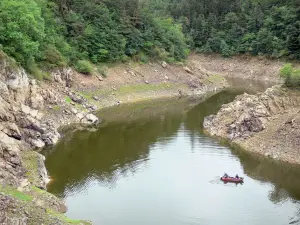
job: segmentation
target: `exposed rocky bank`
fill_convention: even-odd
[[[109,69],[107,78],[96,72],[96,76],[86,76],[79,74],[68,68],[50,72],[51,81],[39,82],[33,79],[11,59],[1,52],[0,63],[0,204],[0,223],[9,224],[64,224],[86,224],[90,222],[74,221],[67,218],[62,214],[68,210],[61,200],[46,192],[46,185],[49,180],[44,163],[44,157],[35,151],[44,147],[56,145],[62,135],[57,131],[62,125],[73,124],[95,125],[101,121],[96,117],[95,112],[102,108],[125,103],[149,99],[169,97],[181,97],[187,95],[201,95],[222,89],[228,85],[225,79],[218,75],[209,73],[201,68],[196,67],[190,64],[170,66],[166,62],[143,65],[135,64],[119,65]]]
[[[294,91],[283,88],[279,86],[274,86],[264,92],[254,95],[244,94],[239,96],[231,103],[224,105],[217,114],[206,117],[204,121],[204,128],[212,135],[227,139],[240,146],[245,150],[274,158],[283,161],[300,165],[300,96],[299,91]]]
[[[269,80],[278,81],[278,73],[281,63],[262,61],[258,62],[260,66],[256,69],[253,59],[241,61],[234,59],[230,61],[212,56],[202,56],[192,55],[185,64],[169,65],[165,62],[144,64],[132,63],[116,65],[108,69],[104,75],[96,71],[94,76],[87,76],[77,73],[69,68],[64,68],[54,71],[50,71],[50,80],[42,82],[33,79],[11,59],[1,52],[0,57],[0,202],[0,223],[13,224],[16,220],[20,224],[86,224],[90,222],[74,221],[66,218],[63,214],[67,209],[62,200],[46,192],[46,185],[49,180],[44,163],[44,157],[35,151],[45,147],[55,145],[60,139],[59,127],[70,124],[87,125],[96,125],[102,121],[94,113],[103,108],[127,103],[160,98],[191,96],[200,96],[223,89],[229,85],[223,77],[232,74],[236,77],[259,79],[259,74],[263,74],[267,68],[273,72],[269,74]],[[233,105],[224,106],[218,115],[206,119],[205,127],[213,134],[229,138],[242,144],[252,145],[250,141],[260,143],[259,140],[254,139],[256,133],[263,134],[270,121],[281,121],[282,117],[280,113],[291,115],[291,119],[278,124],[282,125],[280,136],[273,136],[281,144],[286,134],[290,135],[290,125],[294,130],[294,139],[287,138],[291,149],[299,143],[296,138],[299,126],[299,117],[292,117],[297,107],[292,107],[297,103],[292,93],[272,90],[267,93],[256,96],[245,95],[237,98]],[[266,153],[279,157],[283,155],[274,146]],[[245,115],[240,112],[249,107]],[[269,102],[267,106],[262,103]]]

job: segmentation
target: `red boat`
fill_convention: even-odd
[[[241,177],[237,178],[233,177],[221,177],[221,180],[225,182],[241,183],[243,183],[243,178]]]

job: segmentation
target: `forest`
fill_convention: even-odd
[[[111,62],[123,62],[130,59],[145,62],[152,60],[164,60],[171,63],[184,60],[191,51],[202,53],[218,53],[225,57],[229,57],[238,54],[263,55],[272,58],[300,59],[300,0],[294,0],[21,0],[0,0],[0,49],[13,58],[35,76],[42,78],[43,74],[38,73],[39,68],[48,69],[62,67],[67,65],[75,67],[80,72],[89,73],[91,69],[90,63],[96,64]]]

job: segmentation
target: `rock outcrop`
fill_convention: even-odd
[[[16,187],[20,186],[27,179],[26,174],[25,166],[20,153],[29,148],[37,149],[54,145],[59,141],[60,135],[57,129],[61,124],[57,117],[51,118],[47,118],[47,111],[43,111],[46,105],[63,105],[64,101],[60,95],[56,90],[49,88],[43,89],[34,79],[30,79],[24,70],[18,66],[14,61],[3,54],[3,57],[0,61],[0,183],[4,183],[12,185]],[[78,112],[74,113],[70,113],[69,117],[63,119],[70,122],[89,124],[97,124],[99,120],[94,114]],[[33,159],[39,167],[39,180],[33,184],[45,190],[48,177],[41,154],[35,153],[38,155]],[[72,81],[71,72],[70,68],[54,72],[54,79],[58,82],[66,86],[70,86]],[[86,102],[86,99],[81,96],[74,93],[71,97],[76,102]]]
[[[265,155],[270,155],[275,158],[279,158],[286,161],[300,163],[299,153],[300,154],[299,144],[300,142],[300,121],[299,117],[300,107],[300,98],[299,93],[284,89],[278,86],[275,86],[262,93],[255,95],[244,94],[236,97],[234,101],[228,104],[223,105],[217,114],[206,117],[203,125],[206,130],[212,135],[225,138],[239,144],[247,150],[259,153]],[[295,155],[295,157],[289,159],[288,156]]]

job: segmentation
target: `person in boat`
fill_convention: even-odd
[[[226,178],[228,178],[229,177],[227,173],[224,173],[223,177]]]
[[[240,178],[237,173],[235,177],[237,179],[239,179]]]

